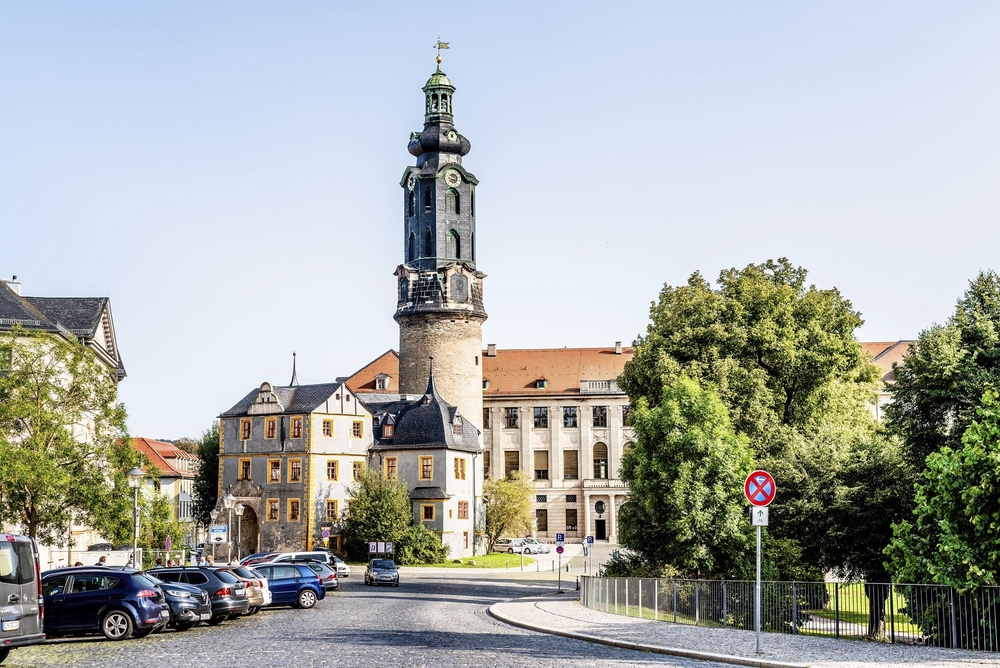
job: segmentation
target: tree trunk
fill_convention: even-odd
[[[867,596],[869,604],[868,627],[867,636],[873,639],[885,637],[886,612],[885,614],[886,602],[888,599],[890,588],[888,584],[883,584],[865,583],[865,592]]]

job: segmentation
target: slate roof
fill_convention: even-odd
[[[437,392],[431,372],[426,393],[416,400],[366,404],[380,425],[376,432],[377,437],[371,449],[375,451],[388,450],[448,449],[481,454],[482,450],[479,444],[479,431],[472,423],[458,413],[457,408],[444,401]],[[381,438],[381,426],[391,419],[396,419],[392,438]],[[457,419],[461,425],[460,433],[456,435],[454,427]]]
[[[342,384],[338,382],[321,384],[290,386],[272,386],[272,390],[284,410],[272,414],[301,414],[313,412],[326,402]],[[234,417],[247,415],[250,407],[260,392],[259,388],[252,391],[231,408],[218,416],[221,417]]]
[[[450,495],[441,487],[417,487],[410,493],[409,498],[412,500],[438,500],[449,499]]]
[[[108,302],[108,298],[67,298],[23,297],[23,299],[32,305],[50,321],[60,323],[75,334],[83,336],[93,336],[96,332]]]

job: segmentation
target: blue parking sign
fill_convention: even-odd
[[[587,541],[588,545],[593,545],[594,543],[594,536],[590,535],[587,536]]]

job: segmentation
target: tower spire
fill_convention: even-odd
[[[297,377],[296,364],[296,352],[293,351],[293,369],[292,376],[290,381],[289,386],[294,387],[298,386],[299,384]]]

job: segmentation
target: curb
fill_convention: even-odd
[[[802,664],[711,653],[684,649],[622,641],[571,631],[562,630],[524,622],[506,616],[494,609],[498,604],[494,604],[487,609],[490,616],[510,625],[534,631],[626,649],[707,661],[759,668],[809,668],[809,664]]]

